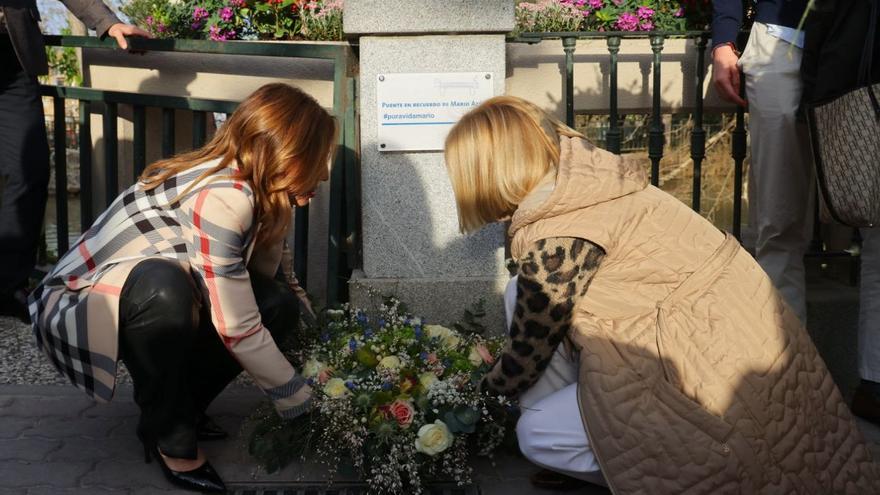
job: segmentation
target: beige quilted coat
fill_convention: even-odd
[[[534,241],[555,236],[583,237],[601,246],[607,253],[584,298],[577,303],[570,339],[580,352],[579,401],[585,429],[614,494],[880,494],[876,469],[855,422],[802,324],[785,304],[757,263],[737,243],[676,199],[647,184],[645,170],[639,164],[605,152],[580,139],[563,138],[555,189],[534,208],[516,211],[510,229],[513,257],[520,257]]]

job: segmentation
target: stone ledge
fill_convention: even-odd
[[[488,334],[499,335],[505,333],[505,321],[503,303],[503,294],[508,278],[504,277],[442,278],[423,279],[419,278],[367,278],[359,271],[354,273],[349,286],[351,303],[356,306],[369,308],[376,304],[369,299],[368,288],[376,290],[385,295],[394,295],[407,304],[408,308],[414,315],[422,317],[429,323],[448,325],[461,320],[464,311],[469,308],[482,297],[485,301],[486,316],[482,322],[486,326]]]
[[[507,0],[482,0],[478,2],[463,0],[452,0],[443,2],[428,0],[347,0],[345,5],[344,30],[345,34],[393,34],[416,33],[491,33],[506,33],[514,30],[514,2]]]

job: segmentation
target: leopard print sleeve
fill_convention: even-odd
[[[547,367],[553,354],[570,329],[572,314],[577,298],[584,295],[604,255],[604,251],[598,246],[584,239],[564,237],[546,239],[536,242],[531,249],[521,260],[518,271],[516,307],[509,332],[509,339],[500,358],[491,371],[483,379],[479,387],[492,393],[515,398],[533,385]]]

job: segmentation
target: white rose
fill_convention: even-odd
[[[426,325],[424,328],[429,338],[438,338],[443,345],[449,348],[456,348],[460,343],[460,338],[454,330],[438,325]]]
[[[472,346],[468,358],[469,362],[474,366],[479,366],[483,363],[483,359],[476,347],[477,346]]]
[[[419,429],[415,442],[416,450],[430,456],[433,456],[446,450],[452,444],[453,436],[444,422],[440,420],[435,420],[434,424],[426,424]]]
[[[378,367],[390,370],[398,370],[402,364],[400,359],[396,356],[392,355],[393,356],[387,356],[381,359],[378,364]]]
[[[349,394],[349,391],[345,384],[343,380],[339,378],[332,378],[328,380],[324,387],[324,391],[329,397],[333,398],[337,398]]]
[[[427,391],[433,383],[437,382],[437,375],[433,372],[424,372],[419,377],[419,381],[422,387]]]
[[[303,367],[302,374],[305,378],[310,378],[318,376],[327,366],[325,364],[315,359],[311,359],[305,363]]]

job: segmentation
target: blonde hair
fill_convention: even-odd
[[[335,149],[338,131],[336,121],[316,100],[298,88],[279,83],[263,85],[244,100],[208,144],[199,149],[156,162],[147,167],[140,178],[146,190],[154,189],[173,176],[207,161],[219,158],[220,162],[200,175],[178,198],[188,193],[196,184],[235,162],[238,168],[234,178],[247,181],[252,187],[255,197],[255,221],[263,224],[258,244],[265,245],[280,241],[290,222],[292,207],[289,194],[302,195],[311,192],[319,182],[327,178]]]
[[[584,137],[537,106],[525,100],[509,96],[500,96],[489,99],[462,117],[447,136],[445,146],[445,159],[457,205],[460,229],[466,233],[511,215],[526,196],[549,172],[557,167],[560,153],[559,136]]]

